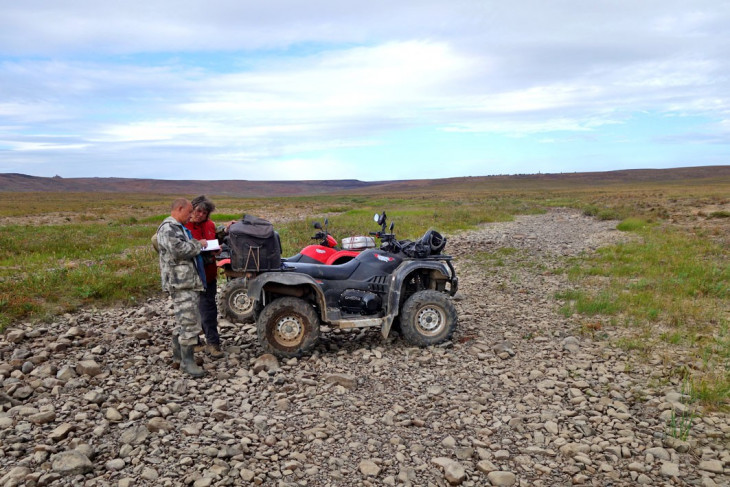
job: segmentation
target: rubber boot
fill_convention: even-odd
[[[181,361],[181,349],[179,341],[179,337],[177,335],[173,335],[172,340],[172,353],[173,351],[172,359],[173,363],[179,365]]]
[[[192,376],[196,378],[203,377],[206,373],[202,368],[197,365],[194,358],[193,346],[187,346],[181,345],[181,364],[180,369]]]

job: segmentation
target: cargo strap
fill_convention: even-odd
[[[249,268],[249,263],[252,259],[255,266],[256,272],[260,271],[260,248],[262,248],[258,246],[256,247],[249,247],[244,267],[247,271]]]

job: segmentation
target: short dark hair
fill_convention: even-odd
[[[194,209],[197,208],[201,209],[205,211],[209,214],[213,212],[216,208],[215,204],[205,195],[200,195],[192,200],[191,202]]]

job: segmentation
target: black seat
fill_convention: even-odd
[[[335,280],[344,280],[350,277],[360,264],[357,259],[353,259],[343,264],[335,265],[316,264],[295,262],[285,264],[284,269],[302,273],[318,279]]]

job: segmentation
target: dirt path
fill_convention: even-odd
[[[687,443],[666,434],[673,409],[680,418],[684,407],[675,384],[661,381],[660,364],[631,361],[625,352],[575,334],[575,324],[558,313],[554,293],[571,287],[562,273],[553,271],[564,266],[565,259],[626,238],[611,222],[598,222],[566,209],[541,215],[519,217],[513,222],[492,224],[448,238],[447,251],[455,256],[461,284],[457,303],[460,325],[452,343],[433,349],[412,348],[395,336],[384,342],[376,331],[327,332],[313,357],[273,364],[262,361],[252,325],[220,323],[228,358],[204,364],[210,375],[201,381],[188,380],[170,367],[168,346],[170,311],[167,301],[153,300],[138,308],[81,313],[42,327],[15,327],[0,339],[0,374],[3,378],[0,417],[0,485],[273,485],[277,486],[480,485],[728,485],[730,481],[730,424],[726,416],[708,415],[694,421]],[[491,265],[475,265],[474,255]]]

